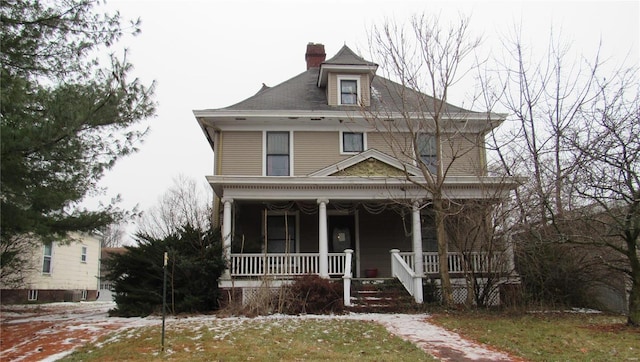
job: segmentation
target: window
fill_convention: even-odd
[[[36,301],[38,297],[38,291],[36,290],[29,290],[28,293],[28,301]]]
[[[426,165],[430,172],[435,173],[437,170],[437,149],[436,140],[433,135],[424,134],[420,134],[417,138],[418,145],[418,149],[420,153],[419,160]]]
[[[290,172],[289,168],[290,164],[289,136],[289,132],[266,132],[266,176],[289,176]]]
[[[342,132],[342,153],[356,153],[364,151],[365,146],[364,143],[364,133],[348,132]]]
[[[45,274],[49,274],[51,273],[52,265],[52,244],[53,243],[49,242],[44,244],[44,250],[43,263],[42,272]]]
[[[86,246],[82,246],[81,261],[82,263],[86,263],[87,261],[87,248]]]
[[[342,79],[339,81],[340,85],[340,104],[345,105],[358,105],[358,83],[357,79]]]
[[[295,252],[296,226],[296,215],[288,215],[283,214],[279,215],[267,215],[267,244],[266,249],[268,253],[291,253]]]
[[[88,295],[88,291],[85,289],[81,291],[81,298],[79,299],[83,300],[87,300]]]

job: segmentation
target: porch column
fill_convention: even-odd
[[[414,270],[417,276],[422,277],[424,274],[423,249],[422,246],[421,223],[421,219],[420,210],[418,202],[414,202],[412,205],[412,240],[414,256]]]
[[[230,271],[229,269],[231,260],[230,259],[231,253],[232,213],[232,207],[233,199],[228,198],[224,198],[221,200],[223,204],[223,212],[222,235],[223,257],[228,266],[225,270],[222,276],[223,279],[230,279]]]
[[[327,218],[326,205],[330,202],[326,199],[318,199],[317,202],[319,205],[319,273],[320,277],[325,278],[329,278],[328,267],[328,239],[327,222]]]

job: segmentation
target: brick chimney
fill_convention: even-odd
[[[326,55],[323,44],[309,43],[308,42],[306,51],[305,58],[307,65],[307,69],[313,68],[320,67],[321,63],[325,61]]]

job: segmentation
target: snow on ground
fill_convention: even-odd
[[[108,317],[108,310],[115,307],[114,302],[55,303],[36,305],[16,305],[2,306],[0,317],[2,333],[0,337],[0,361],[54,361],[67,355],[84,344],[96,342],[99,337],[118,331],[161,324],[161,320],[158,316],[143,318],[120,318]],[[250,320],[299,319],[346,319],[378,322],[384,326],[392,333],[415,344],[430,354],[444,361],[513,361],[514,358],[505,353],[494,351],[480,344],[464,339],[459,335],[429,323],[429,316],[424,314],[351,314],[332,316],[313,315],[297,316],[276,315],[254,318]],[[245,317],[220,318],[213,316],[191,316],[193,317],[167,318],[167,324],[182,328],[198,328],[205,323],[211,327],[230,333],[235,329],[230,327],[240,325],[250,319]]]

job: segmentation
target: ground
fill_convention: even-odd
[[[76,348],[96,340],[100,337],[117,330],[152,325],[159,325],[162,320],[158,317],[136,318],[118,318],[108,317],[107,311],[115,306],[113,302],[103,301],[74,303],[57,303],[34,305],[9,305],[1,307],[0,324],[0,361],[54,361],[70,353]],[[428,353],[446,361],[512,361],[517,359],[504,353],[491,350],[485,346],[465,339],[455,333],[450,332],[429,322],[429,316],[425,314],[349,314],[338,316],[271,316],[263,318],[335,318],[374,321],[383,325],[391,332],[417,345]],[[216,318],[203,315],[202,319]],[[177,320],[170,318],[167,324]]]

